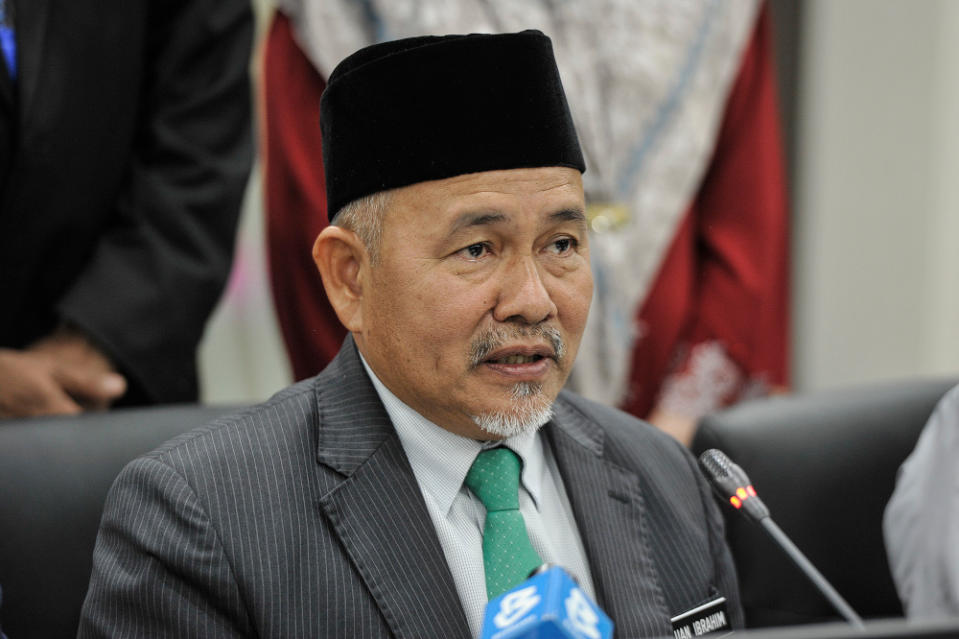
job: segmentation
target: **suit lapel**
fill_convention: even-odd
[[[641,480],[636,474],[603,458],[604,434],[599,427],[560,399],[555,404],[555,417],[546,429],[587,554],[599,604],[615,622],[617,637],[672,635],[668,608],[650,548]]]
[[[454,583],[417,482],[390,420],[362,366],[352,339],[348,337],[336,360],[316,381],[320,414],[318,460],[345,476],[321,501],[321,506],[396,637],[410,639],[431,636],[469,639],[470,631]]]
[[[15,101],[13,87],[13,82],[10,76],[6,61],[0,61],[0,110],[4,113],[12,113],[14,108]]]
[[[17,33],[18,55],[18,81],[19,109],[21,125],[34,113],[33,104],[38,92],[43,75],[50,15],[50,0],[28,0],[17,2],[15,28]]]

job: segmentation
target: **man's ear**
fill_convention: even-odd
[[[321,276],[328,299],[342,324],[351,332],[360,332],[363,326],[362,309],[363,286],[369,267],[369,255],[361,239],[352,231],[341,227],[329,225],[318,235],[313,247],[313,258]]]

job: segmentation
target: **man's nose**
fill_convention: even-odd
[[[554,317],[557,310],[535,259],[530,256],[522,256],[510,261],[504,268],[498,301],[493,313],[494,319],[501,322],[515,321],[533,325]]]

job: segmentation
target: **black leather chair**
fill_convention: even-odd
[[[127,462],[181,433],[236,409],[232,407],[177,406],[88,414],[72,417],[0,421],[0,585],[4,597],[0,615],[3,631],[12,639],[74,637],[90,574],[92,553],[105,496],[116,475]]]
[[[914,447],[921,430],[939,399],[957,379],[888,382],[799,396],[782,397],[748,403],[703,418],[692,446],[695,455],[709,448],[719,448],[744,469],[771,512],[774,520],[863,618],[895,617],[903,614],[888,567],[881,527],[883,510],[893,490],[898,467]],[[747,624],[751,627],[821,622],[837,619],[838,615],[762,529],[724,502],[728,538],[739,574]]]

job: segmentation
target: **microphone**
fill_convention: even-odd
[[[862,620],[857,614],[818,570],[805,556],[771,518],[770,511],[761,500],[745,472],[722,452],[716,449],[708,449],[699,456],[700,465],[716,493],[749,519],[760,524],[763,528],[849,624],[861,630],[865,629]]]
[[[545,564],[533,572],[530,578],[487,603],[480,639],[533,639],[537,638],[574,639],[612,639],[613,623],[609,618],[583,591],[562,567]]]

